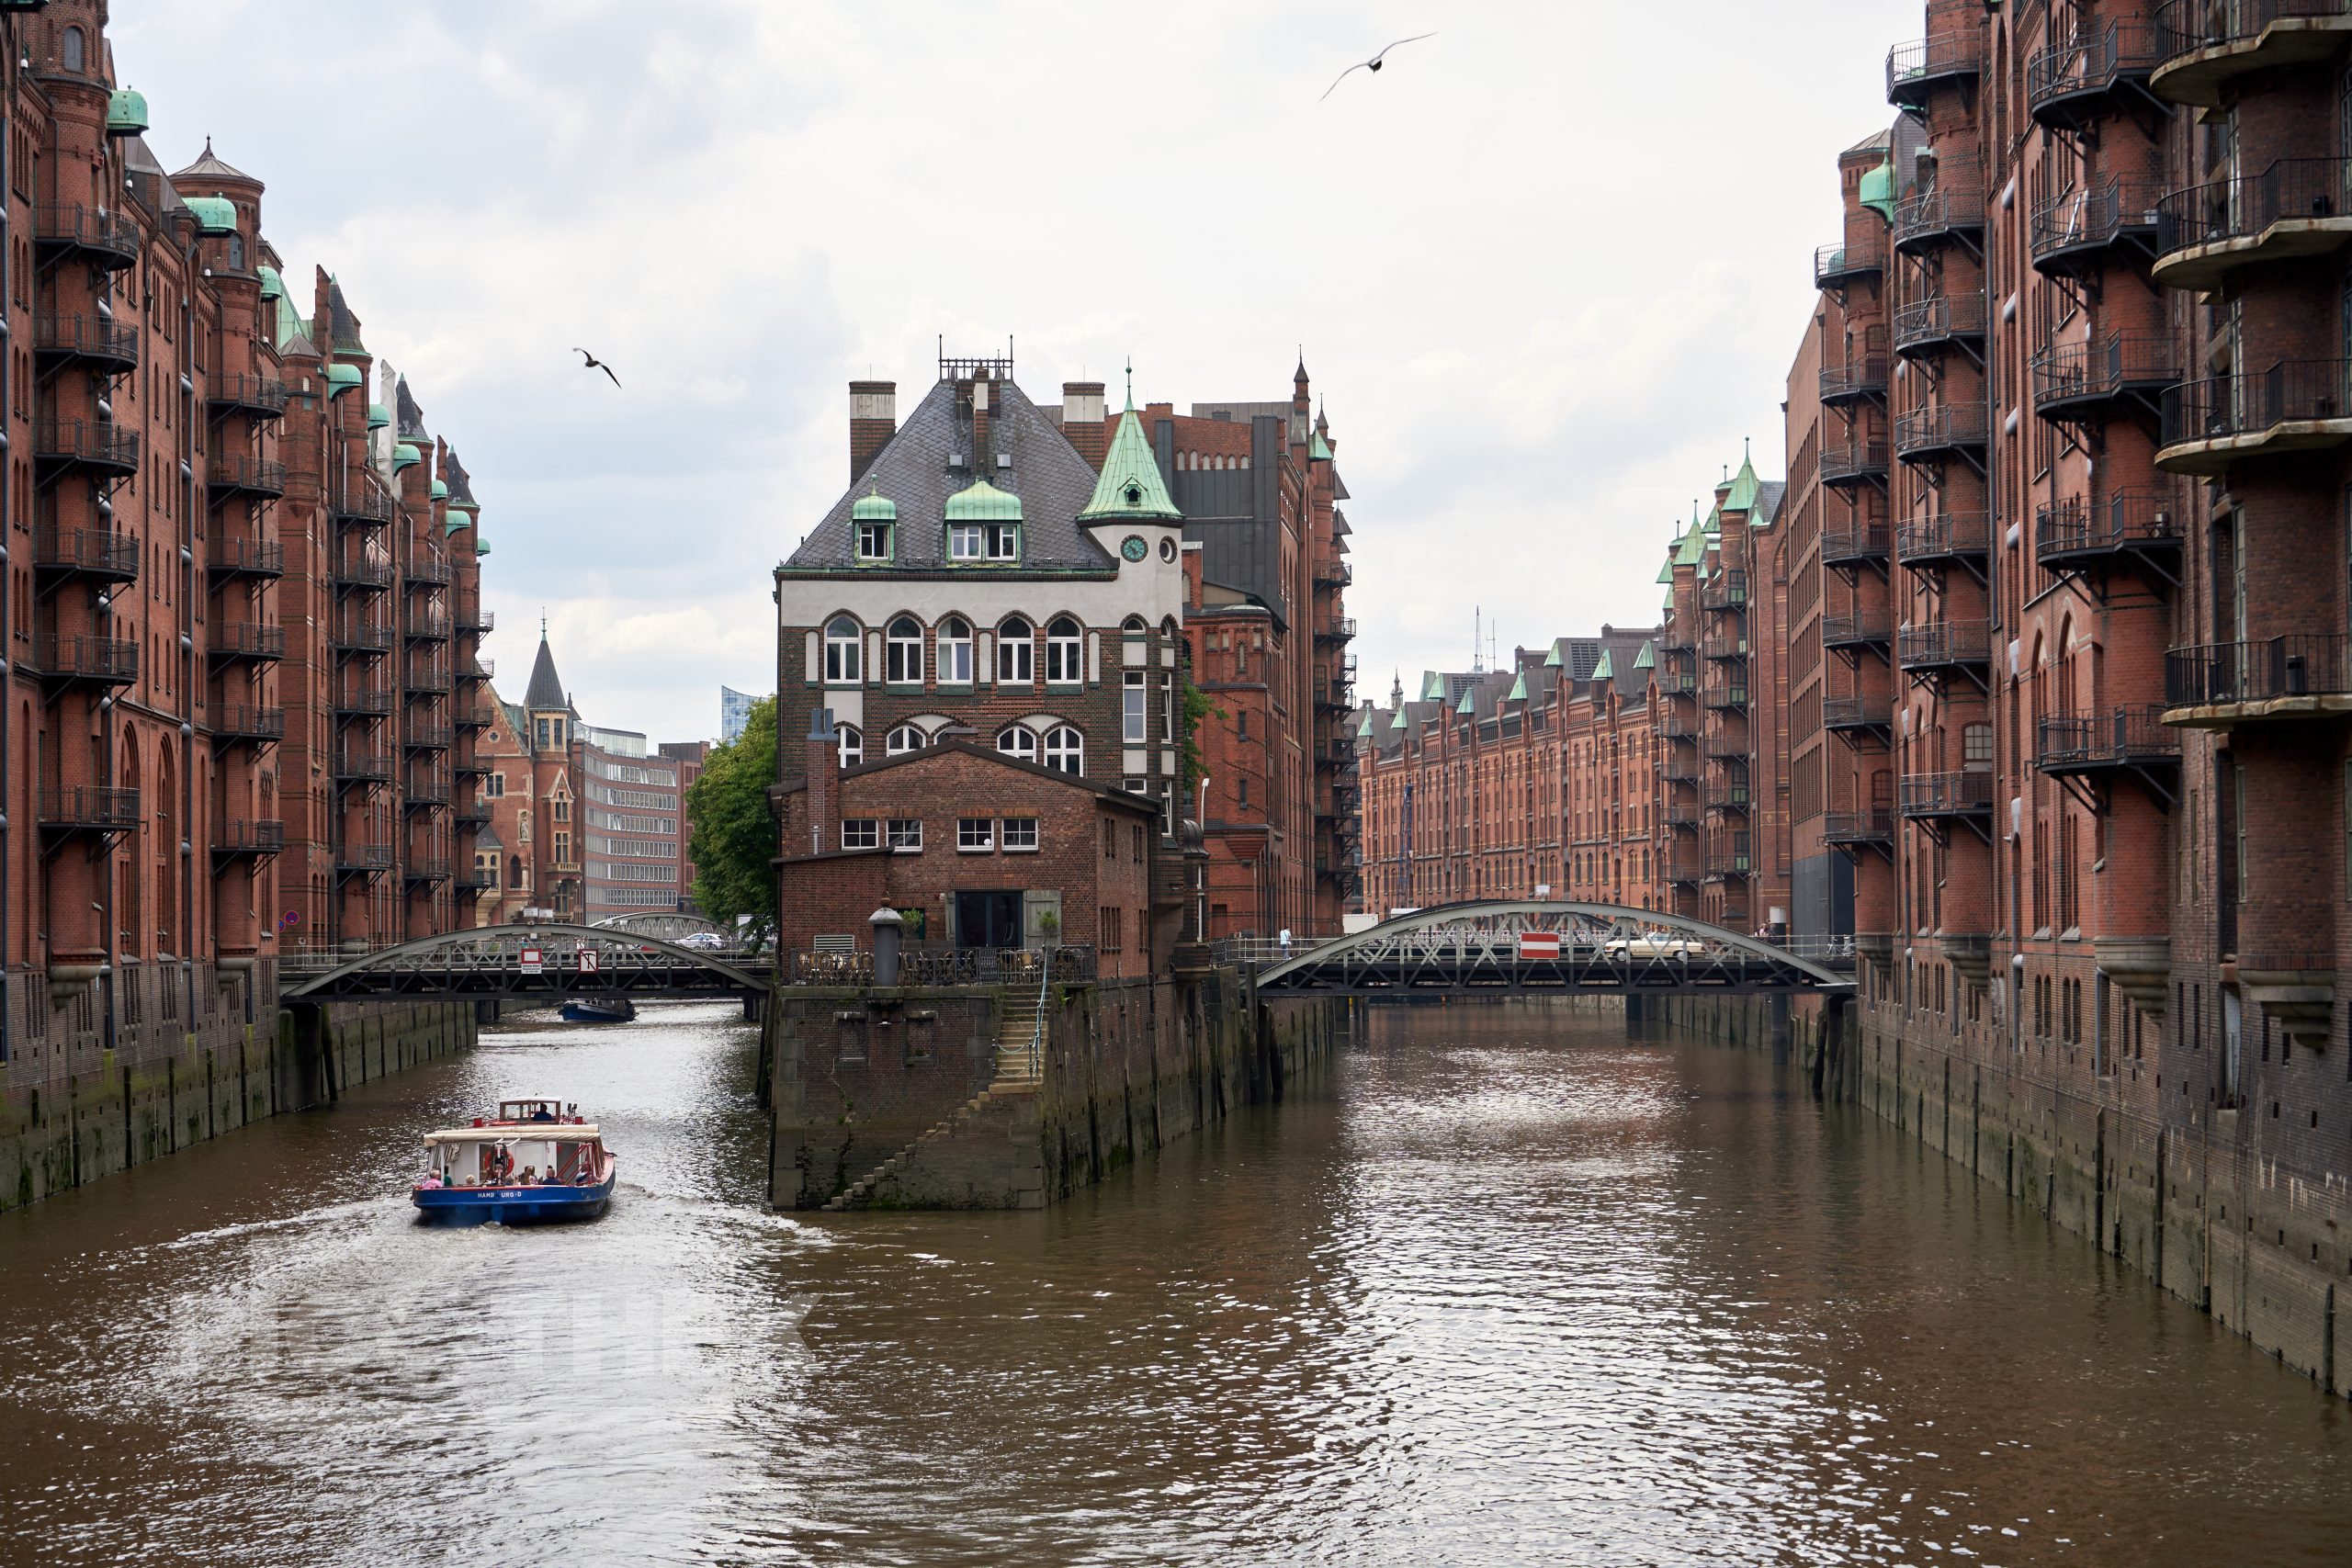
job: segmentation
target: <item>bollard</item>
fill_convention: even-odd
[[[874,985],[878,987],[893,987],[899,983],[903,919],[897,910],[885,907],[875,911],[869,918],[869,925],[872,929],[874,959]]]

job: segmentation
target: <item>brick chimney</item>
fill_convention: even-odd
[[[969,455],[971,470],[976,479],[989,479],[994,470],[993,449],[990,441],[993,382],[983,370],[970,382],[971,437],[972,449]]]
[[[830,708],[820,706],[812,711],[810,729],[806,739],[806,798],[810,835],[809,852],[816,853],[839,848],[839,803],[840,779],[839,738]]]
[[[860,380],[850,382],[851,409],[850,434],[851,480],[860,477],[896,431],[896,385],[890,381]]]
[[[1105,389],[1102,382],[1064,382],[1062,387],[1063,407],[1062,430],[1071,445],[1093,469],[1100,470],[1107,449],[1107,431],[1104,422]]]

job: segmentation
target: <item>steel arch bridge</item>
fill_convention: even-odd
[[[670,911],[646,911],[608,916],[592,923],[596,930],[615,930],[674,942],[684,936],[707,933],[726,937],[730,933],[716,922],[701,916]]]
[[[390,999],[446,1000],[536,999],[547,1002],[618,997],[638,1000],[765,997],[772,986],[742,953],[698,951],[629,931],[565,923],[487,926],[431,936],[358,954],[289,955],[278,962],[281,1000],[291,1004]]]
[[[1842,998],[1853,992],[1851,977],[1763,940],[1688,918],[1632,907],[1581,902],[1473,901],[1426,908],[1306,951],[1259,971],[1260,994],[1385,997],[1731,994],[1816,994]]]

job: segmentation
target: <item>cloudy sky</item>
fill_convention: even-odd
[[[884,0],[428,0],[390,8],[288,0],[115,0],[119,79],[147,93],[165,166],[190,162],[209,133],[220,156],[267,182],[264,220],[303,299],[314,265],[338,273],[374,350],[405,370],[433,429],[458,447],[482,500],[502,684],[520,687],[544,607],[562,672],[590,720],[684,739],[716,733],[718,683],[764,692],[775,684],[768,573],[845,485],[848,379],[898,379],[904,410],[934,372],[935,343],[983,354],[1013,338],[1020,378],[1040,398],[1134,356],[1139,400],[1282,398],[1301,343],[1351,486],[1363,683],[1385,693],[1391,670],[1467,662],[1475,605],[1513,643],[1655,616],[1654,570],[1671,523],[1753,436],[1759,471],[1780,473],[1781,384],[1811,307],[1810,252],[1838,233],[1835,152],[1884,123],[1883,52],[1920,27],[1918,0],[1472,3],[903,4]],[[1317,101],[1338,69],[1395,37],[1440,31]],[[613,362],[626,390],[576,369],[575,344]]]

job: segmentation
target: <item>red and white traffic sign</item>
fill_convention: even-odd
[[[577,953],[578,964],[578,973],[584,975],[593,975],[599,972],[599,953],[595,949],[579,949]]]
[[[521,974],[534,976],[543,974],[543,953],[541,948],[535,946],[526,946],[521,949],[519,969]]]
[[[1560,955],[1560,938],[1557,932],[1524,931],[1519,934],[1518,942],[1519,957],[1522,960],[1556,960]]]

